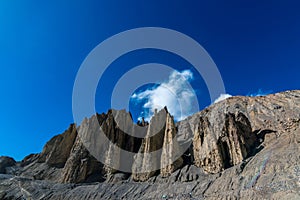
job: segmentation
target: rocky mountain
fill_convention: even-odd
[[[300,199],[300,90],[293,90],[266,96],[252,97],[235,96],[217,103],[179,122],[175,123],[171,113],[165,108],[155,113],[149,124],[143,121],[137,125],[133,124],[130,113],[124,111],[109,110],[107,114],[97,114],[88,119],[84,119],[80,126],[73,124],[63,133],[52,138],[45,146],[41,153],[28,155],[20,163],[9,157],[0,156],[0,199]],[[104,138],[108,138],[110,142],[104,144]]]

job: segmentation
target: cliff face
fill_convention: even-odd
[[[145,181],[152,177],[156,174],[160,174],[165,177],[168,176],[182,165],[183,161],[181,155],[177,155],[178,150],[180,147],[176,138],[176,129],[173,117],[169,114],[166,108],[165,108],[153,116],[147,129],[146,137],[143,141],[138,153],[135,157],[133,168],[133,173],[132,178],[136,181]],[[139,173],[142,171],[144,173]]]
[[[202,168],[209,173],[217,173],[227,168],[240,163],[246,158],[256,153],[272,139],[277,138],[283,133],[289,130],[293,127],[296,128],[299,121],[300,108],[299,91],[291,91],[259,97],[233,97],[219,103],[215,104],[179,123],[179,129],[187,135],[191,135],[194,137],[193,142],[193,151],[195,159],[195,165]]]
[[[71,125],[70,125],[69,129],[62,134],[54,137],[48,142],[45,145],[43,150],[40,154],[38,160],[38,162],[42,163],[44,162],[48,164],[50,166],[58,167],[59,168],[64,167],[65,164],[70,155],[70,152],[73,146],[75,140],[77,136],[76,126],[73,124]]]
[[[235,199],[239,198],[248,199],[278,199],[282,197],[300,199],[300,91],[288,91],[261,97],[233,97],[212,105],[204,110],[191,116],[186,119],[175,124],[173,118],[166,108],[156,113],[148,125],[144,123],[142,128],[132,123],[130,114],[123,110],[119,111],[111,110],[106,114],[96,115],[84,120],[80,126],[71,125],[63,134],[54,137],[46,145],[41,153],[27,156],[22,162],[16,162],[12,159],[7,157],[0,157],[0,172],[7,175],[0,175],[0,199],[34,198],[54,199],[138,199],[142,198],[151,199],[171,198],[176,199]],[[99,143],[99,126],[103,131],[105,135],[112,143],[106,144]],[[120,170],[125,159],[131,161],[126,172]],[[106,164],[97,161],[99,154],[93,149],[99,149]],[[124,153],[119,148],[133,153],[131,157],[124,157]],[[71,183],[84,183],[90,183],[85,185]],[[138,137],[142,135],[143,139]]]
[[[252,133],[251,125],[248,119],[244,114],[240,113],[235,114],[231,113],[226,113],[219,117],[225,118],[224,119],[223,123],[212,126],[209,120],[209,116],[205,116],[199,118],[199,123],[195,126],[193,145],[194,143],[194,149],[195,165],[202,168],[209,173],[217,173],[222,171],[225,169],[238,164],[250,155],[253,150],[255,149],[255,145],[257,141],[257,136]]]
[[[160,164],[160,173],[162,177],[167,177],[171,175],[172,173],[183,165],[183,159],[180,154],[180,148],[181,148],[176,138],[177,133],[174,121],[174,118],[168,113],[167,112],[166,122],[166,126],[163,140],[162,151],[161,159]]]
[[[160,158],[161,154],[151,154],[151,152],[154,152],[158,150],[162,147],[166,125],[164,123],[163,127],[155,125],[160,123],[160,122],[165,120],[166,116],[164,110],[162,110],[158,113],[151,119],[150,124],[147,130],[146,138],[144,139],[137,155],[135,156],[135,160],[133,166],[133,179],[137,181],[145,181],[156,174],[156,171],[151,170],[153,166],[155,169],[159,169],[160,163]],[[143,172],[144,173],[139,173],[139,171]]]

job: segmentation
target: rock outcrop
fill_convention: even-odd
[[[39,162],[44,162],[51,166],[54,166],[60,168],[64,167],[65,164],[68,158],[69,158],[70,152],[72,148],[77,135],[76,125],[75,124],[71,124],[68,130],[67,130],[62,134],[58,135],[54,137],[49,141],[47,142],[39,156],[38,161]]]
[[[133,172],[132,178],[136,181],[145,181],[152,177],[156,174],[160,174],[164,177],[168,176],[177,169],[182,166],[183,162],[180,153],[180,147],[177,140],[176,135],[177,133],[173,117],[168,112],[167,108],[164,108],[153,116],[149,124],[147,131],[146,137],[143,141],[139,151],[134,160],[133,168],[132,172]]]
[[[167,177],[171,175],[172,173],[183,165],[183,161],[180,148],[181,148],[177,140],[177,132],[173,116],[172,116],[168,113],[167,112],[166,120],[166,124],[162,148],[162,152],[160,164],[160,173],[163,177]]]
[[[137,181],[145,181],[156,174],[158,169],[159,169],[160,165],[161,152],[160,151],[163,145],[163,142],[166,124],[160,122],[165,122],[166,116],[166,110],[162,110],[155,114],[152,118],[148,127],[146,137],[143,141],[140,148],[138,153],[135,157],[133,167],[133,179]]]
[[[7,173],[6,168],[16,165],[16,161],[12,158],[7,156],[0,156],[0,173],[4,174]]]
[[[201,116],[194,132],[194,139],[193,143],[194,149],[195,165],[202,168],[209,173],[216,173],[220,172],[229,167],[236,165],[240,163],[250,155],[255,148],[255,146],[257,143],[257,137],[255,133],[252,133],[251,125],[248,119],[245,115],[241,113],[237,113],[237,117],[234,113],[218,113],[223,116],[216,116],[224,119],[223,123],[219,124],[213,124],[209,120],[210,116]]]
[[[146,122],[133,125],[130,114],[124,111],[111,110],[106,114],[99,114],[84,120],[80,126],[71,125],[64,133],[51,139],[40,154],[31,154],[19,163],[8,157],[0,157],[0,199],[177,199],[300,199],[300,90],[296,90],[258,97],[232,97],[211,106],[179,122],[175,123],[170,113],[165,109],[156,113],[148,125]],[[100,128],[111,143],[99,145],[99,135]],[[123,152],[118,152],[115,146],[128,151],[134,152],[135,156],[124,158]],[[130,171],[124,172],[120,170],[125,159],[133,162],[129,167]],[[106,164],[98,162],[100,154]],[[95,149],[100,150],[101,154],[96,153]]]
[[[102,170],[103,170],[103,164],[96,160],[88,151],[84,146],[79,137],[78,136],[73,146],[69,157],[61,173],[60,180],[60,182],[65,183],[76,183],[85,182],[104,181]]]

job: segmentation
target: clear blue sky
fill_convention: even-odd
[[[0,103],[0,155],[9,155],[19,160],[30,153],[36,153],[41,151],[43,146],[51,137],[64,131],[73,120],[72,113],[72,95],[73,83],[80,65],[90,51],[103,40],[117,33],[133,28],[151,26],[170,28],[184,33],[198,41],[209,53],[217,65],[223,78],[227,92],[233,95],[246,95],[260,90],[276,92],[286,90],[300,88],[300,56],[300,5],[298,1],[280,0],[264,1],[260,0],[250,1],[186,1],[76,1],[72,0],[58,1],[19,1],[1,0],[0,5],[0,88],[1,94]],[[110,96],[113,82],[122,74],[123,66],[132,66],[149,62],[158,62],[175,65],[179,70],[184,64],[176,56],[163,52],[149,50],[146,54],[138,51],[116,61],[111,69],[107,71],[107,88],[101,92]],[[206,107],[209,103],[205,86],[200,80],[192,84],[198,85],[201,107]],[[109,108],[109,99],[97,94],[97,112],[103,112]]]

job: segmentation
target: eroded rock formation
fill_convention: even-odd
[[[160,164],[160,174],[164,177],[170,176],[172,173],[183,165],[183,161],[181,153],[182,151],[180,146],[177,140],[177,132],[173,116],[170,115],[170,113],[167,113],[166,120],[166,125],[163,142],[161,159]]]
[[[168,112],[167,108],[164,108],[153,116],[148,127],[146,137],[143,141],[139,151],[135,158],[132,172],[133,172],[132,178],[137,181],[145,181],[157,174],[161,174],[164,178],[168,176],[177,169],[182,166],[183,162],[180,152],[180,147],[177,140],[177,133],[173,117]]]
[[[224,119],[223,123],[211,125],[213,122],[209,122],[209,116],[204,116],[199,118],[199,123],[195,127],[193,144],[194,148],[195,165],[202,168],[209,173],[217,173],[227,168],[238,164],[250,155],[253,150],[255,150],[255,146],[257,143],[257,137],[255,133],[252,133],[251,125],[248,119],[245,115],[241,113],[237,113],[237,117],[234,113],[220,113]]]
[[[69,158],[70,152],[72,148],[77,135],[76,125],[72,124],[63,134],[58,135],[54,137],[49,141],[47,142],[38,158],[38,162],[44,162],[51,166],[54,166],[59,168],[64,167],[65,164],[68,158]]]
[[[0,199],[142,199],[159,199],[163,198],[186,199],[277,199],[285,198],[294,199],[300,199],[300,91],[296,90],[258,97],[232,97],[211,106],[179,122],[175,123],[170,113],[165,109],[156,113],[148,125],[146,124],[137,126],[133,124],[130,114],[124,111],[117,111],[111,110],[106,114],[96,115],[84,120],[80,126],[71,125],[64,133],[53,138],[47,143],[41,154],[31,154],[18,163],[7,157],[0,157],[0,173],[5,173],[0,176]],[[130,172],[123,172],[111,167],[123,163],[124,155],[116,151],[114,145],[131,152],[138,153],[130,158],[133,164],[129,166]],[[108,165],[104,165],[96,159],[100,155],[92,149],[99,149],[100,128],[111,143],[100,145],[100,154]],[[181,156],[177,154],[186,145],[190,145]],[[157,152],[155,159],[150,157],[150,153]],[[72,183],[93,182],[88,184],[74,184]],[[144,140],[136,136],[145,136]]]

